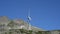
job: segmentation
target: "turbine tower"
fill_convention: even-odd
[[[28,20],[28,30],[31,30],[31,23],[30,25],[31,18],[30,13],[30,9],[29,9],[27,18]]]

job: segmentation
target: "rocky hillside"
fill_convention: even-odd
[[[29,23],[24,21],[25,20],[19,19],[14,19],[10,20],[8,17],[4,16],[0,16],[0,33],[6,32],[10,33],[10,31],[14,32],[15,34],[18,29],[19,33],[21,33],[21,29],[22,29],[24,33],[29,33],[34,32],[43,31],[47,31],[40,28],[36,28],[38,27],[32,26],[31,24],[27,24]],[[29,30],[29,28],[30,28],[30,29]],[[30,31],[31,31],[32,32],[30,32]]]
[[[21,19],[12,19],[12,20],[5,16],[0,16],[0,34],[60,34],[60,30],[55,30],[47,31],[43,29],[33,26],[31,24],[27,24],[29,23]]]

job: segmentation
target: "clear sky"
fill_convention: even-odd
[[[31,17],[32,19],[30,23],[34,26],[36,26],[40,28],[42,28],[48,30],[60,29],[60,0],[0,0],[0,16],[7,16],[12,19],[16,18],[20,18],[24,20],[27,20],[27,15],[30,7]]]

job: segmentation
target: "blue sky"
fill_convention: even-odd
[[[60,29],[60,0],[0,0],[0,16],[7,16],[12,19],[16,18],[20,18],[26,21],[27,21],[27,17],[29,9],[30,7],[31,17],[32,19],[30,23],[34,26],[36,26],[40,28],[42,28],[48,30],[52,30],[56,29],[56,30]]]

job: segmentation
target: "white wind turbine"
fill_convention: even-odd
[[[31,20],[30,9],[29,9],[27,18],[28,20],[28,30],[31,30],[31,26],[30,22]]]

